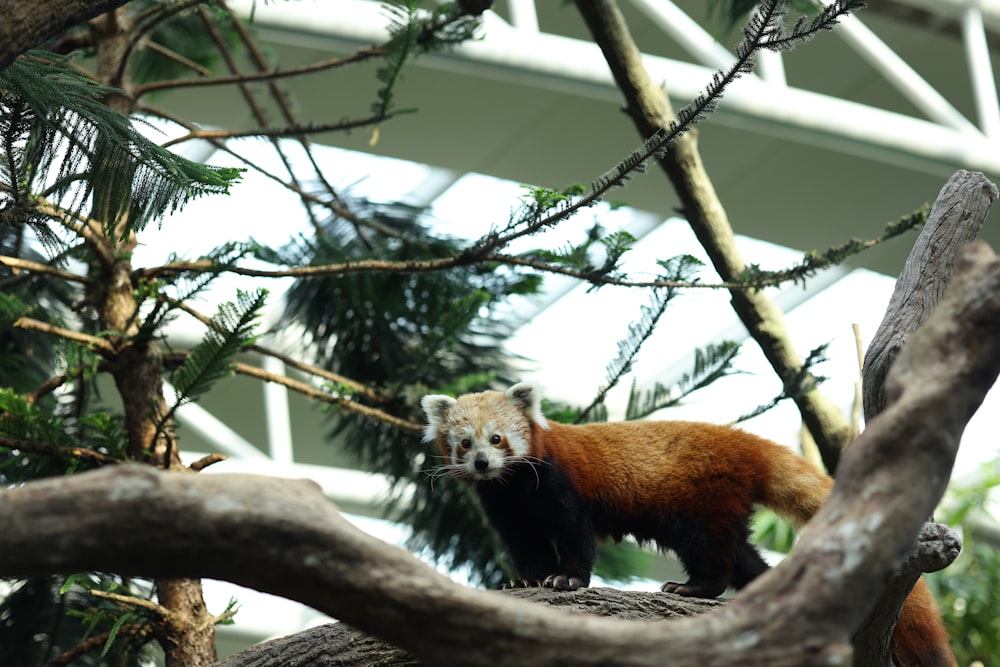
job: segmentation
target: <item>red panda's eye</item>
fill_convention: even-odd
[[[490,440],[493,445],[499,445],[502,439],[499,434],[495,434],[493,435],[492,435]]]
[[[471,443],[470,439],[466,438],[465,438],[463,439],[462,439],[460,444],[463,449],[467,449],[471,448]]]

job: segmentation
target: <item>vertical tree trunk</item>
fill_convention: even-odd
[[[626,100],[626,110],[643,138],[648,138],[675,118],[666,91],[651,80],[641,61],[641,55],[614,0],[576,0],[576,4],[607,61],[615,79]],[[683,213],[722,279],[726,281],[737,281],[746,267],[736,248],[733,232],[722,204],[703,165],[697,147],[696,131],[688,131],[671,146],[661,164],[682,202]],[[784,384],[789,387],[799,377],[803,363],[788,337],[782,311],[760,291],[733,289],[731,293],[732,306]],[[808,388],[794,398],[805,423],[816,442],[828,471],[834,474],[842,450],[851,437],[850,425],[839,409],[815,388]]]
[[[111,212],[95,207],[93,215],[107,232],[98,240],[107,247],[98,255],[107,259],[96,271],[94,302],[97,306],[100,328],[111,335],[116,351],[109,367],[123,403],[124,423],[131,457],[162,469],[175,469],[183,467],[169,425],[160,425],[167,411],[162,386],[163,359],[161,351],[154,341],[138,338],[138,302],[135,298],[130,257],[136,246],[135,234],[123,234],[126,217],[110,220]],[[167,667],[192,667],[216,660],[214,622],[205,605],[199,579],[164,579],[156,582],[156,592],[161,611],[161,625],[157,634],[165,654]],[[125,63],[134,28],[126,7],[96,17],[89,25],[97,50],[97,75],[104,85],[121,89],[124,93],[109,96],[105,103],[125,115],[131,112],[130,84]],[[109,183],[94,182],[94,202],[104,202],[102,188],[111,187]],[[155,506],[147,511],[160,511]]]

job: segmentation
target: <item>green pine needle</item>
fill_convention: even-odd
[[[93,216],[105,222],[107,232],[127,214],[122,236],[142,229],[150,222],[176,210],[199,195],[228,192],[229,186],[240,177],[242,169],[213,167],[190,161],[156,145],[137,131],[128,117],[109,108],[103,100],[116,91],[101,86],[69,68],[64,57],[33,50],[0,73],[0,132],[9,146],[16,146],[16,164],[6,164],[7,178],[62,203],[74,214],[83,215],[88,201]]]

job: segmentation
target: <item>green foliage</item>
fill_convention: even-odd
[[[390,112],[399,113],[394,107],[394,90],[401,79],[404,66],[408,59],[414,58],[421,53],[443,50],[472,38],[479,25],[479,18],[465,15],[457,3],[446,3],[427,10],[421,10],[422,0],[403,0],[383,3],[383,12],[388,17],[390,38],[384,45],[383,65],[376,72],[377,79],[384,84],[377,92],[377,100],[372,106],[373,115],[378,119],[385,118]]]
[[[632,370],[633,363],[643,345],[653,333],[669,303],[679,292],[674,288],[657,288],[652,290],[649,306],[642,306],[640,321],[629,324],[627,337],[618,342],[618,356],[607,365],[607,383],[601,387],[592,403],[582,411],[577,421],[583,421],[595,406],[602,404],[608,392],[619,383],[622,378]],[[658,262],[664,273],[664,280],[689,282],[702,264],[699,260],[689,255],[683,255]]]
[[[8,439],[7,445],[0,442],[0,484],[18,483],[37,478],[62,475],[92,468],[101,460],[125,460],[126,439],[120,425],[120,419],[105,412],[93,411],[80,417],[60,415],[30,403],[21,395],[9,389],[0,388],[0,438]],[[80,450],[92,450],[96,455],[89,456]]]
[[[794,545],[795,529],[786,521],[767,508],[759,508],[754,514],[751,527],[752,531],[751,541],[763,548],[780,553],[789,553]]]
[[[787,382],[780,393],[768,402],[757,407],[736,419],[735,423],[743,422],[760,415],[776,406],[780,402],[787,399],[794,399],[814,389],[828,378],[824,376],[814,373],[814,367],[826,360],[825,353],[828,343],[816,347],[810,351],[796,375]]]
[[[978,660],[987,665],[1000,664],[1000,617],[996,612],[996,601],[1000,586],[1000,534],[995,519],[983,511],[1000,486],[1000,458],[980,467],[977,481],[966,486],[952,484],[936,518],[952,526],[960,526],[963,538],[963,551],[950,566],[939,572],[925,575],[938,601],[951,638],[951,642],[959,664],[966,665]]]
[[[92,589],[135,592],[136,585],[127,588],[121,580],[103,576],[75,575],[65,581],[57,577],[40,577],[12,583],[12,590],[0,600],[0,664],[21,667],[42,667],[78,645],[81,638],[115,630],[114,635],[103,642],[102,648],[77,657],[70,663],[75,667],[138,667],[149,662],[149,651],[142,648],[143,642],[129,633],[129,614],[139,621],[147,615],[140,611],[124,612],[113,603],[95,597],[88,592]],[[76,585],[67,585],[66,581],[73,581]]]
[[[250,292],[238,291],[236,303],[227,302],[220,305],[217,313],[204,337],[172,375],[172,383],[178,394],[177,400],[167,416],[171,416],[181,405],[195,400],[211,388],[218,380],[231,375],[233,358],[239,350],[253,343],[256,339],[255,330],[261,310],[265,303],[267,290],[259,288]]]
[[[762,270],[756,263],[748,265],[739,281],[759,289],[766,286],[789,282],[804,284],[806,280],[820,270],[840,264],[851,257],[867,249],[911,230],[924,224],[929,213],[929,206],[925,205],[919,209],[887,225],[882,235],[866,241],[852,239],[845,243],[820,252],[811,251],[806,253],[799,263],[789,268],[775,271]]]
[[[599,542],[594,574],[608,581],[627,582],[646,576],[653,564],[654,556],[650,551],[641,548],[633,542],[614,543],[610,542]]]
[[[153,613],[146,607],[109,600],[99,595],[93,595],[94,603],[84,609],[69,609],[67,615],[79,619],[84,629],[84,639],[103,631],[107,636],[99,656],[104,659],[114,648],[116,653],[126,655],[135,651],[146,640],[130,641],[127,634],[119,641],[121,629],[127,626],[142,626],[151,624],[154,619]],[[77,587],[89,592],[109,593],[129,598],[137,597],[134,587],[114,578],[100,575],[84,574],[77,574],[68,576],[58,592],[62,595]],[[147,586],[147,592],[138,599],[147,600],[151,597],[151,586]]]
[[[78,297],[78,291],[62,281],[45,274],[30,272],[15,272],[5,266],[0,266],[0,387],[8,387],[20,392],[32,391],[51,376],[58,361],[59,347],[50,336],[14,327],[14,322],[22,316],[56,325]],[[29,242],[23,226],[0,224],[0,255],[13,256],[43,264],[47,261]]]
[[[507,329],[490,316],[507,294],[535,292],[539,284],[538,277],[524,277],[507,269],[493,266],[468,266],[445,272],[387,273],[352,273],[297,281],[286,294],[286,317],[301,324],[307,333],[318,364],[346,376],[362,380],[380,392],[379,401],[356,395],[351,400],[366,402],[395,416],[424,421],[416,406],[422,394],[450,390],[456,393],[486,389],[494,379],[507,383],[506,360],[498,347]],[[454,566],[471,563],[476,575],[496,584],[503,578],[497,559],[497,543],[468,490],[449,479],[432,480],[426,473],[438,463],[433,454],[417,465],[428,450],[414,433],[404,433],[347,412],[333,414],[333,437],[368,468],[387,474],[393,480],[413,480],[415,497],[407,516],[414,527],[413,547],[431,552]],[[340,217],[323,222],[319,237],[301,239],[277,253],[290,265],[321,265],[374,258],[409,263],[457,254],[459,242],[433,236],[422,221],[423,210],[400,204],[379,204],[355,199],[349,206],[360,218],[374,222],[388,233],[371,234]]]
[[[0,174],[7,182],[6,223],[38,225],[44,218],[37,210],[33,198],[39,194],[60,202],[75,215],[82,215],[89,199],[93,215],[110,228],[127,212],[127,224],[122,234],[142,229],[149,223],[200,195],[227,192],[229,185],[239,177],[240,169],[211,167],[182,158],[150,142],[133,127],[128,117],[109,108],[103,100],[115,91],[100,86],[71,69],[62,57],[37,51],[15,61],[0,73],[0,138],[6,145]]]
[[[680,405],[686,397],[725,376],[737,373],[732,368],[732,364],[740,348],[740,344],[732,341],[724,341],[718,344],[710,344],[702,348],[695,349],[693,367],[691,373],[685,373],[677,385],[669,387],[656,383],[653,389],[642,394],[633,383],[626,409],[626,420],[632,420],[645,418],[659,410]]]

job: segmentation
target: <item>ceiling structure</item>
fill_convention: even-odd
[[[934,199],[947,178],[959,167],[1000,177],[1000,113],[994,76],[1000,0],[874,0],[875,7],[786,55],[764,54],[755,73],[734,85],[698,134],[704,161],[740,238],[744,259],[774,269],[790,264],[805,251],[878,235],[885,224]],[[430,207],[431,215],[452,233],[473,238],[482,228],[504,223],[522,182],[558,188],[595,179],[639,144],[603,58],[570,3],[506,0],[484,15],[482,38],[447,53],[419,57],[398,90],[399,104],[420,109],[384,124],[374,145],[370,133],[321,136],[320,142],[335,147],[324,158],[342,166],[342,183],[363,182],[374,194]],[[279,387],[234,379],[231,390],[184,407],[179,414],[187,449],[223,451],[234,456],[221,472],[241,470],[312,477],[345,509],[372,514],[386,491],[384,479],[352,470],[323,444],[325,426],[318,410]],[[603,368],[647,297],[600,290],[595,296],[570,280],[551,280],[542,298],[518,304],[515,313],[523,323],[509,343],[512,351],[543,362],[525,369],[554,396],[583,404],[603,379]],[[852,400],[858,360],[851,322],[862,322],[862,337],[873,333],[892,287],[896,275],[913,239],[909,237],[876,248],[848,266],[831,270],[802,286],[773,291],[787,315],[793,339],[803,354],[817,344],[831,342],[828,390],[846,410]],[[699,95],[716,69],[730,64],[738,31],[723,29],[698,0],[621,0],[653,79],[663,81],[675,105]],[[230,4],[254,16],[254,25],[283,68],[322,59],[386,40],[386,15],[373,0],[306,0],[264,4],[241,0]],[[698,293],[679,305],[666,335],[649,343],[636,373],[640,386],[676,381],[688,369],[691,349],[716,340],[746,338],[723,294]],[[652,171],[620,194],[633,208],[599,212],[603,224],[625,228],[641,239],[633,262],[699,251],[684,222],[675,217],[677,202],[662,174]],[[691,402],[685,417],[719,421],[734,418],[778,392],[758,351],[748,344],[737,363],[744,374]],[[289,83],[304,122],[347,116],[371,103],[372,70]],[[167,99],[188,117],[208,124],[230,122],[234,105],[221,93],[198,90]],[[790,405],[759,420],[753,428],[784,442],[797,441],[798,419]],[[240,186],[256,192],[255,215],[273,220],[296,201],[253,181]],[[266,615],[259,629],[239,618],[249,638],[291,631]],[[966,437],[987,442],[991,427],[978,421]],[[1000,249],[1000,230],[988,226],[983,236]],[[249,616],[254,606],[247,593],[239,593]],[[284,372],[280,362],[260,360],[274,372]],[[566,344],[565,332],[581,332],[575,344]],[[621,407],[622,393],[611,396],[613,410]],[[979,452],[966,464],[970,470],[985,454]],[[306,613],[293,624],[315,621]]]

